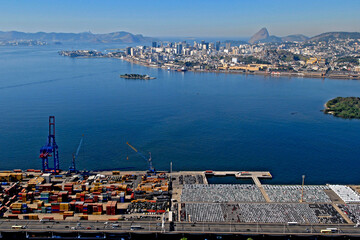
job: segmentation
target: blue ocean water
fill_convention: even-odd
[[[76,46],[58,45],[52,46],[18,47],[0,47],[0,157],[1,169],[26,168],[40,168],[39,149],[46,142],[49,115],[56,115],[56,138],[59,148],[61,168],[67,169],[81,137],[85,134],[84,143],[78,158],[78,168],[83,169],[97,169],[133,167],[137,169],[146,169],[146,162],[125,145],[127,141],[146,154],[151,151],[155,168],[167,171],[172,160],[174,170],[269,170],[273,175],[272,183],[301,183],[301,175],[306,174],[306,184],[336,183],[359,183],[360,121],[338,119],[320,112],[327,100],[339,96],[358,96],[360,92],[360,81],[256,76],[248,75],[185,72],[181,73],[135,65],[122,60],[101,58],[95,59],[84,58],[74,59],[57,55],[57,50],[82,49],[104,49],[124,46]],[[150,74],[158,79],[149,81],[122,80],[118,75],[125,73]]]

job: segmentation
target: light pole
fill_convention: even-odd
[[[303,202],[304,186],[305,175],[302,175],[302,189],[301,198],[300,202]]]
[[[285,222],[284,224],[283,233],[285,233]]]

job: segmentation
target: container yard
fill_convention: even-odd
[[[359,201],[360,195],[350,187],[343,185],[274,185],[268,184],[259,186],[255,184],[208,184],[206,178],[206,171],[190,173],[186,172],[161,172],[151,173],[138,171],[134,172],[119,171],[72,173],[61,171],[55,175],[32,169],[22,171],[17,170],[0,172],[3,179],[0,196],[1,204],[1,218],[6,219],[18,219],[35,220],[48,219],[73,221],[84,220],[106,221],[113,220],[122,220],[150,215],[160,217],[166,215],[167,220],[173,221],[198,222],[231,221],[240,222],[285,223],[291,221],[302,223],[356,223],[360,221]],[[266,201],[259,187],[264,189],[271,202]],[[336,202],[331,199],[336,194]],[[253,178],[250,173],[249,178]]]
[[[358,202],[359,194],[356,190],[359,186],[333,185],[279,185],[261,184],[261,176],[256,172],[247,172],[249,180],[258,179],[252,184],[209,184],[207,180],[208,171],[189,172],[109,171],[96,171],[71,173],[67,171],[59,171],[55,174],[30,169],[23,170],[1,171],[2,180],[0,192],[1,216],[0,232],[11,228],[13,223],[26,223],[26,232],[33,226],[42,227],[49,222],[65,231],[89,231],[94,230],[131,232],[135,231],[158,232],[190,232],[200,225],[207,226],[206,232],[216,232],[214,223],[223,226],[223,231],[230,231],[227,226],[232,225],[231,232],[251,224],[264,225],[274,224],[271,231],[281,231],[285,225],[290,229],[289,223],[299,226],[304,226],[300,232],[305,235],[313,227],[311,234],[322,233],[315,228],[336,226],[345,229],[350,228],[353,234],[360,234],[359,224],[360,220],[360,206]],[[143,227],[139,229],[133,228],[129,224],[138,222]],[[224,176],[234,172],[211,172]]]
[[[117,219],[121,216],[134,213],[149,214],[162,214],[169,209],[171,197],[169,191],[169,179],[168,174],[160,172],[151,176],[145,172],[141,173],[126,173],[121,176],[119,171],[105,172],[94,172],[90,174],[70,174],[67,172],[61,172],[55,176],[30,169],[25,171],[16,172],[17,178],[7,182],[2,182],[1,189],[1,214],[3,218],[38,220],[50,216],[55,220],[83,220],[87,219],[94,220],[109,220],[113,215]],[[11,175],[14,171],[1,173]]]

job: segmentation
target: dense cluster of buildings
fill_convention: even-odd
[[[307,75],[329,76],[340,75],[356,77],[360,72],[360,64],[359,60],[360,50],[360,40],[343,40],[339,39],[326,42],[296,42],[274,43],[263,43],[253,44],[243,43],[235,45],[237,43],[229,41],[222,43],[218,41],[211,43],[203,41],[191,44],[186,42],[153,42],[151,47],[144,46],[132,47],[127,47],[121,56],[127,60],[148,66],[165,68],[166,69],[204,71],[231,71],[259,73],[285,74],[291,73]],[[108,53],[114,57],[119,56],[119,53]]]
[[[108,57],[119,58],[142,65],[180,71],[209,71],[232,72],[260,74],[324,77],[360,79],[360,39],[337,39],[324,42],[307,41],[302,42],[262,43],[251,44],[239,41],[211,42],[204,41],[189,43],[185,41],[179,42],[152,42],[151,46],[143,46],[131,47],[106,53],[85,50],[69,51],[63,51],[59,53],[64,56],[77,57]]]

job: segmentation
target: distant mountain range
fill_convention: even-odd
[[[319,35],[313,37],[308,40],[309,41],[319,41],[317,42],[323,41],[328,42],[329,40],[342,39],[360,39],[360,33],[358,32],[326,32],[328,33],[323,33]]]
[[[23,40],[42,41],[50,43],[53,42],[78,42],[101,43],[142,43],[156,41],[160,40],[152,37],[146,37],[140,34],[134,34],[124,31],[101,34],[95,34],[90,32],[76,33],[57,33],[53,32],[49,33],[43,32],[29,33],[14,31],[0,31],[0,41],[16,41]],[[302,42],[307,41],[311,42],[326,41],[337,39],[360,39],[360,32],[327,32],[310,38],[304,35],[300,34],[291,35],[280,37],[274,35],[270,35],[266,28],[263,28],[253,35],[247,43],[266,43],[273,42],[277,43],[286,42]],[[228,40],[232,45],[244,44],[244,41]]]
[[[51,33],[41,32],[33,33],[29,33],[14,31],[10,31],[6,32],[0,31],[0,41],[28,40],[35,40],[49,42],[81,42],[104,43],[138,43],[155,41],[157,39],[150,37],[145,37],[139,33],[135,35],[131,33],[123,31],[104,34],[94,34],[90,32],[76,33],[57,33],[53,32]]]
[[[255,43],[267,43],[272,42],[279,43],[288,41],[291,42],[302,42],[306,41],[311,42],[317,42],[324,41],[326,42],[330,40],[341,39],[360,39],[360,33],[358,32],[331,32],[323,33],[321,34],[310,38],[302,34],[290,35],[284,37],[280,37],[273,35],[269,35],[269,33],[267,29],[266,28],[262,28],[256,33],[252,36],[248,42],[252,44]]]

